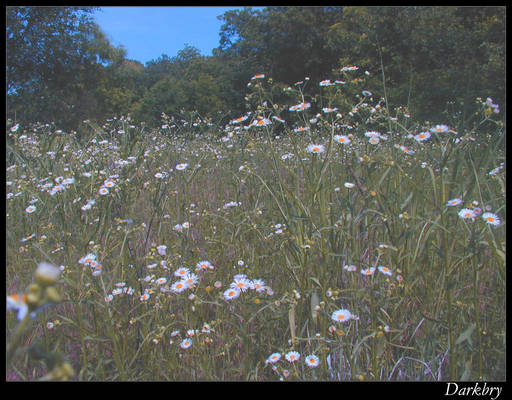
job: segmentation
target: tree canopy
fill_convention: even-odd
[[[126,53],[124,49],[111,46],[105,35],[94,21],[92,15],[95,7],[10,7],[6,8],[6,53],[7,57],[6,76],[8,113],[17,112],[17,118],[28,120],[53,121],[66,125],[74,125],[80,118],[96,116],[95,110],[99,100],[95,93],[98,85],[110,65],[121,63]]]
[[[163,55],[143,65],[135,60],[128,60],[124,47],[113,47],[94,20],[95,7],[10,7],[6,9],[6,80],[8,117],[28,121],[52,122],[73,130],[84,119],[102,120],[117,115],[131,114],[135,119],[158,126],[162,112],[172,116],[183,110],[197,111],[203,118],[221,115],[237,116],[244,111],[246,84],[254,74],[262,73],[285,86],[308,77],[313,81],[328,79],[344,65],[358,65],[372,73],[368,89],[383,97],[384,83],[389,104],[407,106],[416,119],[435,119],[451,104],[464,115],[471,112],[476,97],[491,97],[501,104],[505,98],[505,7],[409,6],[341,6],[293,7],[273,6],[258,10],[249,7],[229,11],[218,17],[223,22],[219,34],[219,45],[208,58],[188,44],[174,56]],[[313,85],[311,96],[319,91],[318,85]]]

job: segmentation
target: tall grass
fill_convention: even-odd
[[[55,358],[69,361],[74,372],[63,377],[84,381],[207,380],[502,380],[505,375],[505,228],[504,125],[496,120],[492,102],[483,103],[471,126],[462,129],[412,121],[404,108],[389,116],[386,105],[364,89],[364,73],[349,67],[322,89],[322,96],[307,104],[307,80],[287,89],[289,104],[274,104],[271,79],[253,78],[247,99],[251,112],[223,127],[200,121],[165,121],[163,129],[151,131],[124,118],[113,118],[101,126],[92,124],[79,132],[61,132],[49,125],[7,126],[7,239],[6,278],[8,293],[23,292],[33,279],[33,270],[42,260],[61,267],[57,287],[63,300],[48,307],[32,307],[33,315],[24,320],[24,336],[7,371],[9,380],[57,379]],[[7,336],[9,343],[19,326],[16,313],[8,313]],[[182,280],[178,272],[188,267],[189,287],[181,292],[172,285]],[[501,223],[492,226],[482,215],[492,211]],[[348,318],[335,321],[338,310],[346,310]],[[462,207],[472,211],[470,219],[460,215]],[[299,359],[290,362],[291,351],[298,351]],[[318,356],[318,365],[308,359],[310,355]],[[455,198],[460,204],[448,205]]]

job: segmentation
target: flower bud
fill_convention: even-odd
[[[62,299],[59,293],[55,287],[51,286],[50,286],[46,288],[45,293],[49,301],[55,303],[59,303]]]
[[[66,361],[64,362],[58,366],[52,371],[53,375],[50,379],[51,380],[67,381],[70,377],[74,376],[74,372],[75,373],[73,368],[69,362]]]
[[[42,291],[41,287],[37,284],[33,283],[27,288],[26,301],[28,306],[32,308],[32,309],[36,307],[41,299],[42,295]]]
[[[38,266],[35,272],[35,277],[37,282],[44,286],[48,286],[57,282],[61,272],[59,268],[51,264],[45,262],[41,262]]]

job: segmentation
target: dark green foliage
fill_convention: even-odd
[[[332,47],[338,48],[343,56],[340,61],[347,63],[356,63],[374,72],[382,72],[381,59],[386,78],[388,100],[397,105],[408,105],[417,119],[438,118],[448,102],[455,102],[458,109],[468,116],[475,109],[474,98],[479,97],[491,97],[500,103],[504,101],[505,8],[501,7],[461,7],[409,6],[405,7],[344,7],[345,16],[342,22],[333,26],[329,33],[329,41]]]
[[[381,97],[386,97],[390,107],[406,106],[415,120],[429,120],[438,123],[446,109],[460,116],[461,130],[476,107],[475,99],[491,97],[505,112],[505,7],[485,7],[423,6],[285,7],[280,6],[255,10],[249,7],[229,11],[219,17],[223,22],[219,35],[219,45],[210,57],[201,56],[197,49],[188,45],[172,58],[165,54],[143,65],[135,61],[125,59],[125,49],[113,47],[91,17],[95,7],[10,7],[6,8],[7,81],[7,117],[21,121],[54,122],[64,128],[74,128],[84,119],[100,121],[110,117],[129,114],[154,126],[160,124],[161,112],[175,116],[182,110],[197,111],[202,118],[222,115],[225,120],[244,114],[246,86],[252,76],[261,73],[284,85],[290,85],[307,77],[312,78],[307,93],[313,97],[322,90],[317,83],[325,79],[336,79],[339,69],[346,65],[356,65],[371,72],[366,89]]]
[[[162,112],[168,115],[177,115],[182,110],[197,111],[203,118],[212,116],[227,109],[225,101],[227,97],[225,90],[219,77],[220,73],[219,69],[220,65],[213,59],[202,57],[197,49],[187,46],[184,50],[180,51],[177,57],[170,59],[165,56],[154,62],[148,63],[149,69],[156,70],[162,77],[157,82],[150,86],[147,92],[133,108],[135,117],[148,123],[153,126],[160,122]],[[146,78],[151,82],[152,76],[148,74]]]
[[[96,112],[99,102],[95,92],[109,65],[121,61],[124,56],[124,50],[114,48],[110,45],[104,34],[94,22],[90,14],[94,11],[94,7],[6,7],[6,44],[7,66],[6,80],[8,116],[23,121],[31,121],[54,122],[65,128],[71,127],[84,118],[104,117]]]
[[[271,75],[275,80],[285,82],[289,84],[301,80],[306,76],[321,81],[337,64],[336,50],[328,47],[327,38],[327,33],[331,25],[342,20],[342,7],[268,7],[262,12],[245,13],[241,12],[226,13],[224,18],[225,22],[221,30],[221,48],[228,53],[234,53],[238,56],[253,60],[254,73],[264,71]]]

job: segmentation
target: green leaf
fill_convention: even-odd
[[[354,358],[358,353],[359,349],[364,342],[373,337],[374,337],[374,333],[371,333],[359,341],[357,343],[352,352],[352,358]]]
[[[400,207],[400,210],[403,211],[406,207],[408,203],[409,203],[413,196],[414,192],[411,192],[407,198],[403,201]]]
[[[88,340],[98,342],[102,342],[107,343],[111,341],[112,340],[104,338],[98,337],[93,337],[89,335],[85,336],[84,337],[84,341]]]
[[[291,337],[292,343],[294,342],[296,335],[295,313],[295,308],[296,307],[292,306],[289,311],[288,314],[289,324]]]
[[[317,295],[316,291],[312,293],[311,298],[311,304],[310,302],[311,308],[311,313],[313,321],[316,322],[318,316],[318,312],[316,311],[316,307],[318,306],[320,302],[318,294]]]
[[[382,184],[384,180],[388,174],[391,170],[391,167],[388,167],[379,180],[379,183],[378,181],[377,187],[380,187]]]
[[[314,277],[310,277],[311,280],[317,284],[320,289],[322,288],[322,286],[318,279]]]
[[[465,368],[463,373],[460,379],[462,381],[466,381],[470,380],[471,375],[472,371],[472,359],[469,359],[465,364]]]
[[[476,328],[476,324],[474,323],[468,327],[465,331],[461,333],[456,341],[456,345],[460,344],[467,340],[468,341],[470,345],[472,345],[471,336],[471,335]]]

